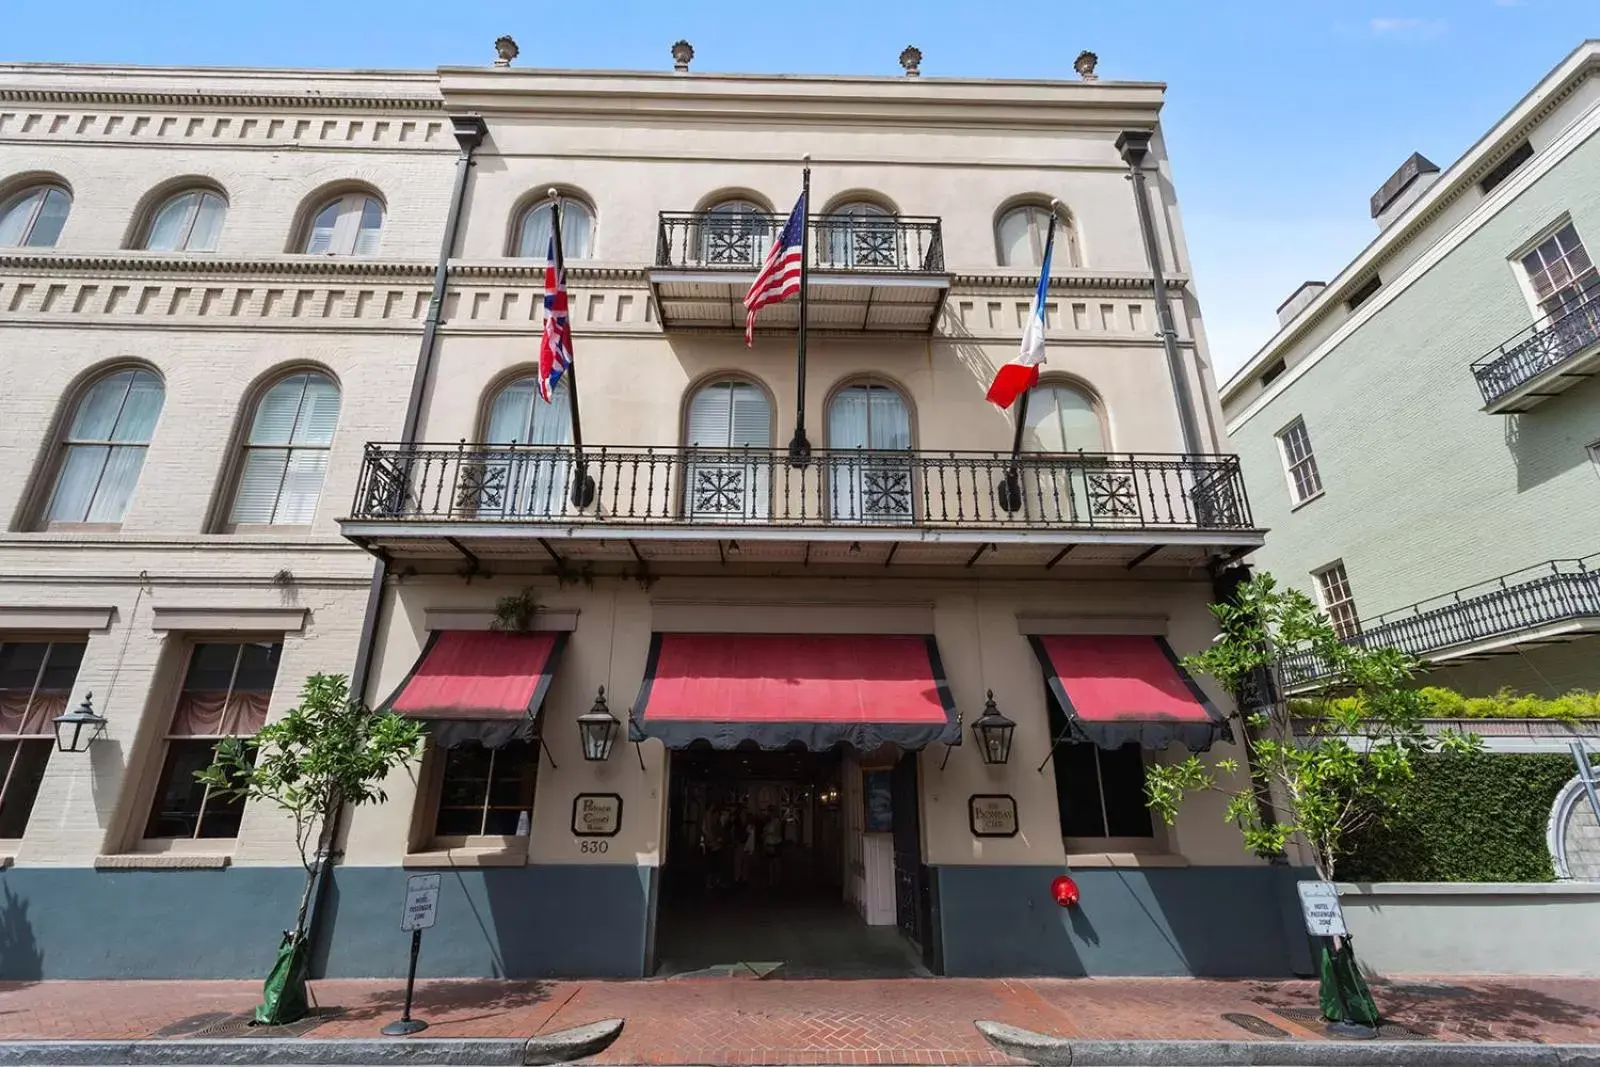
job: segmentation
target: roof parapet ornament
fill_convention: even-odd
[[[675,72],[683,73],[688,71],[695,54],[693,46],[685,39],[680,39],[671,46],[671,54],[673,59]]]
[[[1088,50],[1083,50],[1076,58],[1073,65],[1075,72],[1080,76],[1081,80],[1088,81],[1098,80],[1096,69],[1098,58],[1097,54]]]
[[[920,77],[920,65],[923,55],[920,49],[913,45],[908,45],[900,54],[898,58],[899,63],[905,71],[905,77]]]
[[[496,56],[494,67],[509,67],[514,59],[519,55],[520,50],[512,35],[502,35],[495,40],[494,45]]]

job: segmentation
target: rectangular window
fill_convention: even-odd
[[[1064,838],[1154,838],[1154,827],[1144,794],[1145,775],[1142,753],[1138,745],[1130,743],[1115,750],[1103,750],[1092,743],[1064,741],[1052,750],[1061,833]],[[1048,712],[1052,738],[1061,736],[1067,727],[1066,715],[1052,695],[1048,700]]]
[[[1339,639],[1347,640],[1359,634],[1361,630],[1347,575],[1342,562],[1337,562],[1315,573],[1319,601],[1324,611],[1328,616]]]
[[[22,838],[54,745],[52,720],[66,711],[85,647],[83,642],[0,641],[0,840]]]
[[[537,741],[512,741],[498,748],[487,748],[475,742],[447,749],[442,754],[441,784],[434,833],[436,838],[507,837],[527,834],[531,819],[538,759]]]
[[[194,646],[166,739],[161,773],[145,834],[146,839],[207,839],[236,837],[244,810],[242,800],[218,796],[195,780],[195,774],[211,764],[218,741],[228,737],[252,737],[264,723],[282,649],[281,643],[246,642],[242,643],[202,643]]]
[[[1539,309],[1543,315],[1555,319],[1577,308],[1600,293],[1593,289],[1598,283],[1596,269],[1570,221],[1541,242],[1521,260]]]
[[[1533,151],[1528,141],[1524,140],[1503,159],[1486,173],[1479,183],[1480,191],[1486,195],[1532,156]]]
[[[1287,476],[1292,502],[1298,505],[1320,494],[1323,490],[1319,471],[1303,419],[1297,419],[1277,435]]]
[[[1375,273],[1354,289],[1345,301],[1348,310],[1353,311],[1379,290],[1381,286],[1381,278]]]
[[[1279,359],[1270,364],[1260,375],[1260,384],[1264,388],[1270,385],[1286,371],[1285,360]]]

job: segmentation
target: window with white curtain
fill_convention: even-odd
[[[182,251],[205,252],[215,251],[227,209],[226,201],[217,193],[200,188],[179,193],[165,200],[152,215],[143,247],[153,251]]]
[[[872,522],[908,522],[912,519],[913,475],[909,452],[912,446],[910,416],[906,402],[897,390],[881,384],[850,385],[835,392],[828,409],[829,476],[829,510],[833,519]],[[847,453],[850,449],[862,451],[858,457]]]
[[[772,412],[766,393],[750,382],[727,380],[706,384],[696,392],[689,406],[685,443],[689,448],[685,492],[685,510],[692,518],[708,520],[766,518],[769,512]]]
[[[593,213],[584,203],[564,198],[561,204],[562,236],[562,249],[564,261],[584,260],[591,257],[593,227]],[[520,257],[544,261],[549,254],[552,232],[552,213],[550,201],[546,200],[531,207],[524,213],[521,221],[516,254]]]
[[[709,266],[758,266],[766,256],[773,234],[773,221],[766,209],[749,201],[736,199],[723,201],[712,206],[701,220],[699,242],[701,264]]]
[[[1107,448],[1100,414],[1094,400],[1081,390],[1065,384],[1044,384],[1031,391],[1029,398],[1024,443],[1025,450],[1036,452],[1103,452]]]
[[[255,409],[245,446],[230,521],[233,525],[307,525],[312,521],[325,475],[329,451],[338,420],[340,401],[339,387],[324,374],[306,370],[281,379],[264,393]]]
[[[150,440],[164,404],[164,386],[154,373],[141,369],[124,369],[102,376],[85,391],[74,407],[61,443],[55,485],[45,514],[46,524],[120,524],[138,482]]]
[[[816,265],[826,268],[882,268],[899,266],[900,258],[892,211],[871,201],[855,201],[836,206],[825,215],[824,233],[814,256]]]
[[[508,383],[494,394],[489,407],[485,438],[489,446],[513,446],[502,451],[490,449],[483,473],[475,485],[469,484],[463,504],[484,518],[558,514],[564,510],[569,495],[570,453],[558,447],[572,444],[571,407],[565,377],[559,382],[548,404],[539,395],[537,377],[529,376]]]
[[[28,188],[0,203],[0,247],[24,247],[47,248],[54,247],[70,210],[71,198],[65,189],[52,185],[41,185]]]
[[[1000,266],[1021,267],[1037,267],[1041,265],[1048,237],[1051,212],[1047,206],[1023,205],[1008,210],[997,221],[996,232],[998,258]],[[1057,215],[1056,242],[1052,255],[1052,270],[1062,267],[1076,267],[1081,265],[1076,230],[1071,216],[1063,212]]]
[[[364,256],[375,255],[378,249],[384,217],[384,207],[375,197],[359,192],[351,192],[327,202],[316,211],[307,230],[303,251],[309,254]]]

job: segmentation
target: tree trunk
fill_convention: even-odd
[[[339,802],[338,796],[330,791],[328,804],[319,820],[317,835],[317,845],[311,862],[306,865],[306,881],[299,904],[293,930],[296,941],[303,938],[311,898],[321,869],[328,862],[331,849],[331,838],[334,822],[331,816]]]

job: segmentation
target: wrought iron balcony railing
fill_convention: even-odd
[[[1600,344],[1600,276],[1573,293],[1565,309],[1558,314],[1545,317],[1520,332],[1488,355],[1471,365],[1486,405],[1493,406],[1525,385],[1583,352]]]
[[[906,273],[939,273],[945,271],[940,219],[931,217],[832,215],[814,215],[808,220],[810,269],[829,272]],[[658,268],[751,272],[759,268],[788,217],[776,214],[733,214],[714,212],[663,212],[660,216],[656,262]]]
[[[787,450],[753,449],[586,447],[580,455],[570,446],[368,444],[350,520],[371,521],[557,524],[598,523],[828,527],[967,527],[1231,530],[1254,529],[1237,458],[1217,455],[1024,454],[1014,461],[1009,453],[818,450],[801,466],[792,465]]]
[[[1444,650],[1499,638],[1575,620],[1600,617],[1600,554],[1579,559],[1552,561],[1426,601],[1362,622],[1360,631],[1346,642],[1369,648],[1393,647],[1422,660]],[[1326,664],[1305,653],[1285,658],[1283,668],[1286,685],[1311,684],[1328,673]]]

